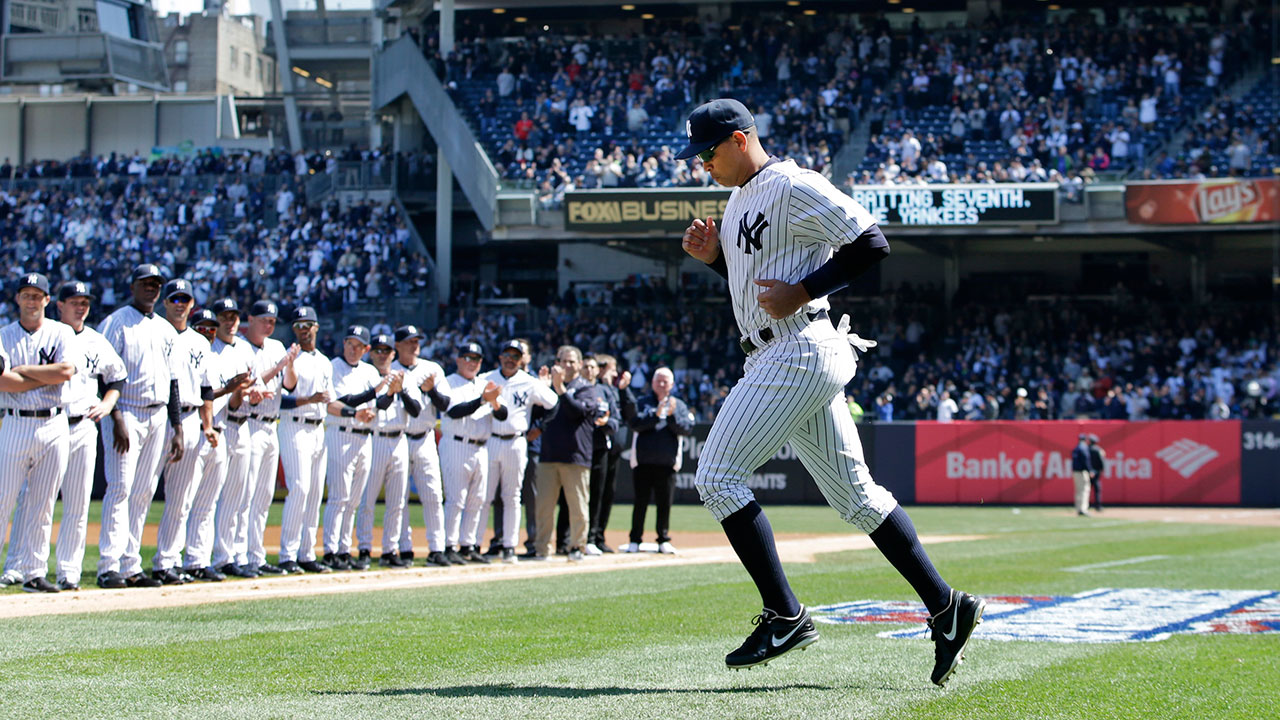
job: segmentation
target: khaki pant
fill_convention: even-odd
[[[588,495],[590,467],[566,463],[543,462],[538,465],[537,474],[536,522],[537,528],[536,553],[541,556],[550,556],[552,547],[552,539],[556,526],[554,515],[561,489],[563,489],[568,506],[570,519],[570,549],[583,550],[587,542]]]
[[[1078,512],[1083,513],[1087,512],[1089,507],[1090,483],[1090,473],[1083,471],[1073,471],[1073,478],[1075,485],[1075,508]]]

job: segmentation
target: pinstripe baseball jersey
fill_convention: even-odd
[[[287,353],[286,347],[279,341],[269,337],[264,339],[262,346],[255,346],[252,342],[247,343],[254,354],[254,375],[260,379],[284,358]],[[283,375],[282,371],[274,376],[269,382],[264,383],[259,380],[258,386],[274,394],[254,407],[251,413],[272,416],[277,416],[280,410]]]
[[[499,398],[501,405],[508,408],[507,420],[492,419],[491,433],[499,435],[524,434],[529,428],[529,414],[532,406],[536,405],[549,409],[555,406],[559,399],[555,392],[542,381],[523,370],[519,370],[510,378],[505,377],[500,369],[496,369],[481,377],[481,386],[490,381],[502,387]]]
[[[74,333],[70,327],[60,322],[45,318],[37,330],[29,333],[17,320],[0,329],[0,343],[4,348],[7,355],[6,367],[26,365],[45,365],[66,362],[74,362],[78,370],[80,363],[75,362],[75,351]],[[65,405],[66,383],[57,383],[15,393],[5,392],[0,394],[0,407],[27,410],[46,410]]]
[[[418,416],[409,418],[407,431],[414,434],[434,431],[438,415],[433,404],[427,394],[421,391],[421,385],[429,376],[434,378],[436,388],[443,392],[446,378],[443,369],[438,363],[419,357],[411,367],[407,367],[397,360],[392,365],[392,370],[406,372],[404,386],[423,406]]]
[[[231,343],[227,343],[216,337],[212,344],[212,350],[219,360],[218,371],[222,380],[220,387],[224,387],[231,378],[241,373],[250,373],[253,369],[253,356],[250,343],[242,338],[236,336]],[[224,401],[219,405],[215,402],[215,413],[214,424],[220,426],[225,424],[226,415],[230,413],[228,406],[231,397],[229,393],[218,400]],[[243,416],[248,414],[246,404],[237,409],[236,416]]]
[[[224,371],[225,362],[223,357],[216,353],[206,342],[206,355],[204,359],[204,380],[203,384],[211,388],[215,393],[225,387],[232,376]],[[225,423],[226,411],[232,395],[228,393],[214,398],[212,402],[212,412],[214,427],[222,427]]]
[[[333,364],[328,357],[316,350],[300,352],[292,364],[297,378],[297,384],[291,394],[298,398],[304,398],[322,391],[327,391],[333,400]],[[326,403],[310,403],[301,407],[281,410],[281,416],[290,417],[316,419],[326,419]]]
[[[67,414],[73,416],[83,416],[99,403],[98,379],[107,384],[125,379],[126,373],[124,362],[103,336],[91,327],[84,326],[80,332],[74,334],[75,359],[78,364],[77,372],[67,384],[65,397]]]
[[[202,405],[201,388],[208,380],[208,369],[206,365],[209,357],[213,354],[208,340],[189,327],[178,334],[171,352],[176,355],[174,365],[178,383],[180,404],[185,407]]]
[[[490,434],[492,406],[482,402],[478,410],[469,416],[456,419],[444,414],[441,419],[442,435],[446,437],[456,436],[480,440],[487,440]],[[480,397],[485,387],[485,382],[479,374],[474,380],[468,380],[456,372],[446,377],[444,385],[440,391],[450,399],[450,408]]]
[[[719,231],[721,252],[724,256],[729,273],[728,281],[735,315],[741,334],[745,336],[775,322],[757,302],[763,288],[754,284],[754,279],[775,279],[795,284],[829,260],[835,249],[852,242],[876,221],[869,211],[816,172],[798,167],[793,161],[773,161],[765,166],[743,186],[734,188],[727,203]],[[796,312],[810,312],[831,307],[825,297],[811,301]]]
[[[357,395],[377,386],[381,380],[381,376],[371,364],[362,361],[353,366],[346,361],[344,357],[338,356],[331,361],[334,399],[349,395]],[[361,423],[350,417],[331,417],[327,418],[331,424],[347,427],[368,427],[368,425]],[[359,406],[355,409],[374,408],[374,401]]]
[[[127,374],[119,402],[121,406],[138,408],[167,403],[169,398],[171,380],[174,375],[171,364],[171,353],[177,334],[172,325],[156,313],[144,314],[132,305],[125,305],[111,314],[100,323],[98,329],[124,362]]]
[[[403,431],[407,429],[410,416],[401,398],[397,395],[386,409],[376,409],[376,416],[371,425],[374,430],[386,432],[393,431]],[[395,372],[395,368],[391,368],[391,372]]]

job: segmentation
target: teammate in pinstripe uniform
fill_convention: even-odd
[[[255,354],[254,368],[259,382],[249,391],[250,410],[247,425],[252,433],[247,492],[247,534],[244,545],[237,537],[237,562],[251,574],[281,574],[278,566],[267,563],[263,538],[277,482],[279,462],[279,444],[277,431],[281,402],[283,370],[301,351],[296,343],[286,350],[283,344],[272,338],[278,317],[278,307],[271,300],[258,300],[252,307],[244,334]]]
[[[205,442],[201,447],[200,471],[197,475],[197,483],[186,527],[184,567],[186,574],[198,580],[219,581],[225,577],[210,565],[214,536],[214,512],[226,478],[227,468],[227,409],[232,397],[245,390],[252,381],[247,369],[235,375],[213,347],[220,325],[217,313],[206,307],[192,317],[191,326],[206,342],[204,359],[207,381],[212,390],[211,418],[217,442]]]
[[[75,332],[76,360],[81,363],[76,374],[68,384],[66,398],[70,440],[67,470],[61,488],[62,514],[56,549],[58,588],[67,591],[79,590],[86,544],[88,512],[98,450],[98,423],[115,405],[126,375],[125,363],[100,333],[85,324],[92,301],[89,286],[82,282],[69,282],[59,288],[57,307],[60,320]],[[106,387],[100,400],[98,394],[99,381]]]
[[[299,349],[297,357],[284,368],[283,388],[288,393],[281,401],[280,450],[288,491],[283,511],[279,557],[279,568],[286,573],[311,572],[329,572],[328,567],[316,561],[315,548],[327,455],[324,426],[328,403],[333,399],[332,362],[315,348],[319,319],[313,307],[303,306],[292,311],[291,324]]]
[[[167,585],[183,584],[192,580],[190,576],[180,571],[183,547],[186,539],[187,523],[197,487],[196,478],[203,475],[204,445],[217,442],[212,419],[212,392],[205,357],[212,354],[208,341],[187,325],[194,300],[192,287],[186,279],[177,278],[166,283],[162,291],[166,319],[178,334],[170,352],[175,355],[174,367],[179,395],[181,432],[184,442],[181,461],[162,466],[165,485],[165,503],[157,534],[157,548],[153,560],[152,577]]]
[[[15,296],[19,319],[0,329],[0,344],[6,357],[7,375],[17,375],[22,381],[14,383],[10,377],[0,388],[0,464],[0,543],[5,536],[5,526],[16,502],[17,506],[3,576],[21,584],[23,591],[57,593],[60,589],[46,579],[53,506],[66,470],[69,450],[69,431],[63,407],[67,396],[67,382],[77,373],[73,331],[62,323],[44,317],[50,294],[47,277],[33,272],[20,279]]]
[[[458,347],[455,359],[458,371],[446,377],[445,387],[438,390],[449,399],[449,405],[442,418],[441,466],[445,500],[446,557],[457,565],[463,562],[490,563],[479,551],[479,525],[483,519],[487,498],[488,455],[487,449],[492,419],[506,420],[508,409],[498,401],[500,387],[479,377],[484,352],[479,344],[470,342]]]
[[[408,449],[406,432],[409,418],[421,413],[421,402],[405,389],[406,373],[393,367],[394,341],[390,335],[378,334],[371,339],[370,360],[382,377],[391,378],[386,394],[376,399],[376,418],[373,422],[372,454],[370,474],[357,513],[357,542],[360,560],[368,561],[371,552],[375,508],[378,495],[385,489],[380,566],[394,568],[409,567],[399,554],[400,526],[406,505],[408,474]]]
[[[739,668],[765,663],[786,652],[819,639],[806,608],[793,595],[780,564],[768,521],[747,485],[750,475],[788,441],[827,499],[846,521],[864,531],[922,598],[931,615],[936,657],[930,680],[943,686],[960,662],[966,644],[983,611],[984,601],[946,585],[922,548],[910,519],[887,490],[875,483],[864,460],[856,428],[844,404],[843,390],[857,369],[851,345],[864,350],[872,344],[847,331],[847,316],[834,328],[828,317],[827,295],[840,289],[888,255],[888,244],[869,212],[818,174],[769,156],[762,148],[750,112],[739,101],[721,98],[694,109],[687,124],[689,143],[676,158],[699,157],[711,178],[732,189],[720,229],[712,219],[694,220],[683,236],[683,249],[727,278],[746,360],[744,377],[730,392],[700,453],[696,482],[703,503],[719,521],[761,594],[764,607],[748,640],[726,657],[727,666]]]
[[[348,326],[343,342],[343,355],[332,360],[332,374],[335,399],[329,403],[326,436],[328,448],[328,498],[325,507],[323,541],[323,563],[336,570],[367,569],[367,565],[350,557],[350,527],[369,475],[372,451],[372,423],[376,416],[374,401],[389,385],[391,379],[381,377],[373,366],[362,360],[371,340],[369,330],[361,325]]]
[[[414,325],[405,325],[394,329],[397,357],[392,369],[406,373],[405,389],[423,404],[419,415],[409,417],[407,432],[410,478],[419,495],[428,546],[427,565],[446,567],[453,565],[445,555],[443,498],[439,459],[435,434],[437,408],[428,393],[445,380],[445,373],[439,364],[419,356],[422,334]],[[402,518],[399,548],[401,558],[411,565],[413,558],[413,544],[411,520],[411,508],[406,490],[406,502]]]
[[[493,418],[489,445],[488,503],[492,504],[495,498],[500,498],[503,508],[501,528],[495,528],[500,538],[502,562],[514,563],[518,561],[514,550],[520,526],[520,497],[527,459],[527,444],[525,436],[529,428],[529,413],[533,406],[539,406],[549,410],[557,405],[558,397],[550,387],[547,379],[536,378],[520,368],[526,348],[518,341],[513,340],[504,345],[499,355],[500,367],[486,374],[481,380],[500,386],[499,403],[508,410],[506,419]]]
[[[208,570],[195,573],[196,579],[217,580],[226,575],[250,578],[250,572],[236,562],[237,539],[247,536],[247,499],[253,430],[248,426],[248,416],[252,409],[248,401],[248,395],[256,380],[253,349],[248,341],[239,335],[241,321],[239,305],[231,297],[215,301],[212,308],[217,315],[219,326],[211,349],[219,356],[224,374],[229,372],[243,378],[240,388],[229,399],[224,436],[227,456],[225,480],[217,501],[214,519],[214,545]]]
[[[104,442],[104,462],[107,487],[102,504],[102,519],[99,543],[98,584],[105,588],[160,586],[160,582],[142,573],[141,538],[147,514],[158,483],[160,463],[165,459],[166,420],[173,431],[166,449],[169,462],[178,462],[182,459],[184,443],[179,416],[179,397],[173,363],[177,359],[171,352],[177,335],[172,325],[154,313],[164,276],[154,264],[137,265],[131,275],[131,303],[113,312],[99,325],[98,329],[125,362],[127,377],[116,406],[103,422],[103,436],[111,435],[112,442]]]

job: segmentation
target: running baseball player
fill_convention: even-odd
[[[279,567],[284,573],[329,572],[328,567],[316,562],[315,547],[318,529],[320,504],[324,490],[324,471],[327,460],[324,423],[328,404],[333,398],[332,362],[316,349],[318,317],[314,307],[302,306],[295,309],[291,317],[291,324],[299,349],[297,356],[284,369],[283,387],[286,392],[281,404],[280,450],[288,491],[283,511],[279,557]]]
[[[229,396],[224,437],[226,448],[226,467],[225,480],[216,504],[214,520],[214,541],[210,562],[193,575],[199,580],[217,581],[228,575],[239,577],[251,577],[250,572],[236,562],[238,538],[247,538],[247,495],[251,454],[252,429],[247,425],[251,409],[248,399],[249,391],[256,382],[254,367],[254,353],[248,341],[239,335],[241,319],[238,303],[232,298],[222,298],[211,306],[218,319],[218,329],[211,349],[219,358],[221,371],[242,378],[239,388]]]
[[[217,436],[213,429],[212,393],[206,360],[212,353],[208,341],[187,324],[194,301],[194,292],[189,281],[177,277],[166,283],[162,291],[166,319],[178,334],[170,352],[176,355],[173,365],[178,383],[181,431],[184,442],[181,461],[164,465],[165,503],[157,535],[157,546],[153,561],[152,577],[166,585],[184,584],[193,578],[181,570],[182,551],[187,537],[187,524],[198,486],[195,480],[203,475],[202,459],[205,455],[205,444],[216,444]]]
[[[186,528],[184,572],[194,579],[205,581],[219,581],[226,578],[210,565],[214,539],[214,513],[227,475],[227,410],[233,396],[244,391],[252,382],[249,372],[243,368],[239,374],[231,374],[221,355],[213,350],[220,327],[218,316],[211,308],[205,308],[192,316],[191,325],[206,343],[204,359],[206,382],[212,390],[211,419],[216,442],[205,442],[201,447],[200,471]]]
[[[372,424],[373,434],[370,473],[357,513],[357,542],[360,560],[367,563],[371,555],[375,505],[379,494],[385,489],[380,566],[395,568],[408,567],[409,563],[400,558],[399,543],[406,500],[408,476],[408,447],[405,435],[409,418],[421,413],[421,403],[405,390],[406,373],[393,368],[394,342],[391,335],[379,334],[371,338],[370,360],[383,379],[391,378],[386,393],[376,400],[376,416]]]
[[[185,444],[181,425],[178,382],[172,363],[178,359],[171,352],[178,335],[170,324],[153,312],[164,282],[160,269],[151,263],[137,266],[130,275],[131,303],[117,310],[101,322],[98,329],[125,362],[127,377],[116,406],[103,421],[104,467],[107,487],[102,503],[102,517],[99,543],[98,584],[102,588],[157,587],[162,583],[142,573],[141,538],[147,515],[158,484],[161,462],[180,462]],[[172,434],[165,433],[166,421]]]
[[[109,414],[119,398],[126,374],[124,362],[101,334],[84,323],[91,309],[92,298],[89,286],[82,282],[69,282],[59,288],[57,306],[60,321],[69,326],[75,334],[76,349],[75,358],[80,364],[76,374],[67,384],[66,409],[70,435],[67,471],[61,486],[62,514],[56,546],[57,584],[61,591],[79,591],[87,538],[87,521],[98,446],[98,423]],[[99,399],[99,382],[106,388]]]
[[[334,570],[369,569],[367,564],[351,557],[351,526],[368,478],[372,456],[372,423],[376,416],[374,401],[390,384],[390,379],[381,377],[375,368],[361,359],[369,349],[371,337],[368,329],[361,325],[348,326],[343,342],[343,354],[331,362],[335,400],[329,402],[326,435],[328,447],[328,498],[325,507],[323,541],[323,563]]]
[[[484,352],[478,343],[470,342],[458,347],[455,359],[457,371],[446,378],[445,387],[440,390],[451,401],[442,418],[441,468],[444,487],[447,558],[456,564],[467,562],[486,564],[491,562],[481,554],[478,546],[480,523],[483,519],[487,494],[488,456],[487,449],[492,419],[505,420],[509,409],[499,402],[500,387],[479,377]]]
[[[279,445],[277,429],[281,404],[281,391],[284,368],[297,357],[300,349],[296,343],[286,350],[283,344],[271,337],[278,319],[278,307],[271,300],[258,300],[252,307],[243,334],[254,352],[254,371],[258,380],[248,393],[250,408],[246,425],[252,433],[247,492],[246,544],[242,546],[237,538],[237,563],[251,575],[282,574],[280,568],[266,562],[264,535],[271,503],[274,497],[279,463]]]
[[[53,509],[68,463],[69,433],[64,408],[68,381],[78,372],[74,359],[74,335],[70,327],[44,316],[50,297],[49,283],[43,274],[31,273],[20,279],[15,296],[19,319],[0,329],[0,343],[5,355],[6,377],[0,388],[0,463],[0,543],[4,538],[9,515],[17,504],[4,570],[5,584],[21,582],[23,591],[55,593],[60,589],[46,579]]]
[[[508,410],[505,418],[493,417],[489,445],[488,504],[499,498],[503,508],[501,528],[495,528],[500,538],[500,558],[507,563],[518,563],[515,550],[520,524],[520,499],[527,458],[526,434],[529,429],[529,412],[534,405],[550,410],[558,403],[558,397],[546,381],[535,377],[521,369],[525,348],[519,341],[513,340],[504,345],[499,355],[500,367],[486,374],[481,380],[487,385],[491,383],[500,387],[499,404]]]
[[[856,428],[844,404],[843,390],[857,369],[851,345],[864,350],[872,344],[847,331],[847,317],[836,327],[829,321],[827,295],[842,288],[888,255],[888,244],[869,212],[818,174],[769,156],[761,146],[750,111],[735,99],[718,99],[695,108],[687,122],[688,143],[676,158],[699,157],[711,178],[732,190],[720,228],[712,218],[694,220],[683,236],[683,249],[727,279],[746,358],[744,376],[728,395],[700,454],[695,483],[704,504],[717,519],[760,592],[764,607],[748,640],[725,658],[729,668],[752,667],[819,640],[808,612],[791,591],[777,554],[770,524],[747,485],[752,473],[788,441],[827,499],[845,520],[866,533],[915,590],[928,608],[936,651],[931,681],[942,687],[954,672],[986,605],[983,599],[955,590],[943,581],[920,544],[914,526],[891,494],[874,482],[865,463]]]
[[[415,325],[405,325],[394,329],[397,357],[392,369],[406,374],[405,389],[423,404],[418,415],[409,417],[406,435],[408,443],[409,477],[419,496],[428,546],[427,566],[447,567],[452,565],[445,555],[443,498],[439,459],[435,434],[438,411],[436,404],[428,397],[437,384],[443,385],[445,373],[439,364],[419,356],[422,333]],[[402,518],[399,550],[401,559],[411,564],[414,556],[411,521],[411,508],[406,490],[406,502]],[[443,405],[446,409],[448,404],[444,399]],[[443,398],[438,392],[435,397]]]

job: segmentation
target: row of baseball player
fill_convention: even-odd
[[[532,409],[567,407],[569,455],[580,449],[584,429],[589,458],[593,431],[618,413],[575,380],[582,355],[571,347],[562,362],[531,376],[527,344],[514,340],[501,349],[501,367],[481,376],[482,348],[471,342],[457,348],[457,372],[447,377],[439,364],[419,357],[421,334],[412,324],[373,337],[363,325],[347,327],[340,357],[329,359],[315,349],[319,318],[311,307],[298,307],[289,318],[296,342],[287,348],[272,337],[279,315],[274,302],[255,302],[244,325],[236,301],[224,298],[193,314],[193,288],[182,278],[165,281],[156,265],[137,266],[130,277],[131,302],[104,319],[96,331],[84,324],[93,300],[86,284],[72,281],[57,290],[57,322],[45,317],[51,293],[46,277],[26,275],[15,296],[21,319],[0,331],[5,368],[0,381],[0,447],[6,456],[0,489],[0,515],[16,509],[2,584],[20,584],[31,593],[79,589],[100,425],[107,487],[103,502],[97,583],[104,588],[147,587],[237,576],[368,568],[370,562],[376,500],[385,493],[380,564],[403,568],[414,560],[408,493],[410,476],[421,500],[431,566],[489,561],[478,551],[485,510],[496,496],[504,508],[519,508]],[[279,463],[289,487],[282,516],[278,564],[268,563],[264,536]],[[144,572],[140,549],[146,514],[163,474],[166,497],[150,573]],[[514,563],[519,521],[518,509],[495,528],[501,559]],[[57,584],[46,579],[54,503],[60,492],[64,505],[57,546]],[[576,560],[585,545],[577,535],[586,532],[586,484],[580,502],[570,502]],[[327,480],[321,559],[314,553]],[[530,555],[545,559],[550,548],[550,521],[544,548]],[[438,417],[442,431],[439,451],[434,432]]]

